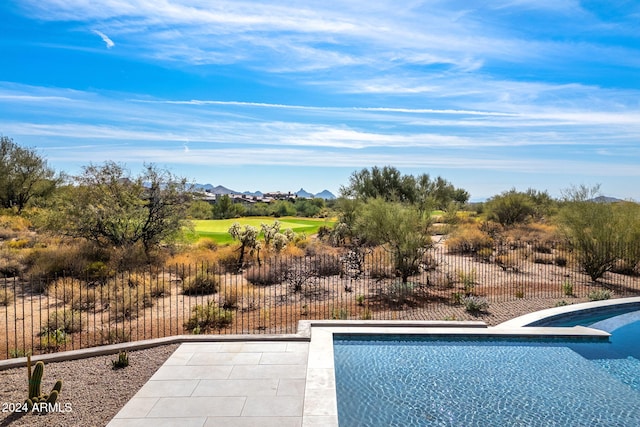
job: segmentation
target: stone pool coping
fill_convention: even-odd
[[[406,335],[423,335],[445,337],[467,336],[505,338],[509,337],[532,338],[578,338],[607,340],[611,334],[600,330],[580,326],[572,327],[530,327],[526,328],[510,327],[488,327],[480,322],[456,322],[455,327],[448,322],[431,322],[427,324],[416,322],[412,325],[395,325],[391,326],[375,325],[365,321],[345,322],[338,324],[329,322],[315,323],[311,324],[311,339],[308,358],[303,411],[303,426],[338,426],[338,413],[333,346],[334,334],[362,335],[383,334]]]
[[[622,298],[567,305],[538,311],[521,316],[515,318],[495,326],[495,328],[519,328],[523,327],[532,328],[529,325],[542,321],[564,316],[573,313],[580,314],[578,313],[597,312],[607,308],[618,307],[622,307],[626,305],[639,305],[640,310],[640,297],[631,297],[629,298]]]

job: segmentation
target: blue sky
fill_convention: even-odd
[[[406,173],[438,175],[469,191],[476,201],[512,188],[546,190],[555,197],[572,185],[600,185],[603,194],[640,201],[640,1],[512,0],[472,1],[362,1],[108,0],[6,0],[0,4],[1,31],[0,44],[0,133],[40,152],[54,168],[75,174],[85,165],[111,160],[123,163],[136,174],[144,162],[153,162],[195,182],[221,184],[236,190],[295,191],[302,187],[313,193],[328,189],[336,193],[353,171],[366,167],[392,165]]]

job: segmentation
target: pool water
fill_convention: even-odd
[[[620,324],[614,329],[611,341],[577,340],[488,339],[484,338],[448,339],[419,336],[390,336],[334,335],[334,354],[339,423],[341,427],[360,426],[640,426],[640,346],[637,341],[640,331],[640,320]]]

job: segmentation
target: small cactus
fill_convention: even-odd
[[[118,359],[112,361],[112,365],[113,369],[118,369],[126,367],[129,365],[129,361],[127,352],[123,351],[120,351],[118,355]]]
[[[42,403],[55,404],[62,387],[62,381],[58,380],[49,394],[42,394],[41,389],[41,384],[44,372],[44,364],[42,361],[38,361],[35,366],[32,374],[31,369],[31,361],[29,356],[28,359],[29,386],[28,397],[25,402],[30,411],[36,403]]]

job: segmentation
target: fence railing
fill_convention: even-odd
[[[530,243],[500,253],[451,254],[441,245],[428,251],[405,283],[398,275],[391,255],[381,250],[357,250],[293,258],[274,257],[236,272],[216,264],[178,265],[133,272],[125,271],[110,275],[64,276],[47,278],[17,277],[0,278],[0,358],[67,350],[183,334],[268,334],[296,333],[298,320],[337,319],[431,319],[462,318],[466,310],[491,310],[493,305],[519,300],[527,301],[545,299],[555,304],[582,298],[597,299],[640,295],[640,280],[634,267],[620,261],[595,283],[584,271],[579,257],[575,252]]]

